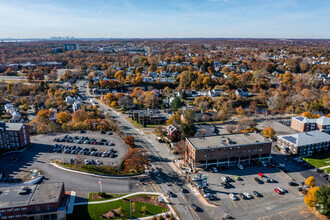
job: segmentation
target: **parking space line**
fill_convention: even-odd
[[[230,199],[230,200],[236,208],[238,208],[234,201]]]

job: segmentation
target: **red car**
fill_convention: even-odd
[[[277,194],[281,194],[280,190],[276,188],[274,190]]]
[[[265,176],[261,173],[259,173],[257,174],[261,177]]]

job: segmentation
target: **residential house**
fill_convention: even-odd
[[[172,124],[171,123],[168,127],[167,125],[167,137],[171,139],[172,140],[179,140],[181,135],[181,132],[179,128]]]
[[[243,97],[251,97],[252,95],[253,94],[249,92],[248,89],[244,88],[243,89],[239,89],[235,90],[235,94],[238,96]]]

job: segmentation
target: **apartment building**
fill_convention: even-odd
[[[306,132],[310,131],[319,130],[323,132],[330,133],[330,118],[323,116],[317,119],[309,119],[305,117],[301,116],[297,116],[299,117],[293,117],[291,120],[291,128],[294,130],[301,132]]]
[[[330,148],[330,135],[324,132],[318,131],[320,130],[314,130],[316,131],[312,131],[301,133],[289,135],[285,135],[279,136],[277,138],[277,145],[280,147],[281,151],[287,154],[292,154],[302,156],[311,156],[314,154],[325,152],[328,152]]]
[[[30,141],[29,126],[26,125],[22,123],[6,123],[2,121],[0,121],[0,149],[11,150],[17,149],[21,148],[30,144]]]

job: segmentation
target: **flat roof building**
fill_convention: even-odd
[[[64,183],[51,183],[49,184],[39,184],[30,186],[16,187],[9,187],[1,188],[0,201],[0,219],[26,219],[30,220],[41,219],[51,219],[66,220],[66,203],[64,187]]]
[[[265,160],[269,160],[271,151],[272,142],[257,133],[243,133],[239,134],[229,134],[205,137],[192,137],[186,138],[186,146],[185,159],[195,172],[196,167],[207,167],[212,165],[221,166],[228,166],[240,164],[248,164],[255,161]]]
[[[329,151],[330,145],[330,135],[324,132],[318,131],[320,130],[314,130],[316,131],[312,131],[301,133],[289,135],[285,135],[279,136],[277,138],[277,144],[280,148],[282,152],[289,154],[293,154],[303,156],[311,156],[316,153],[327,152]]]

